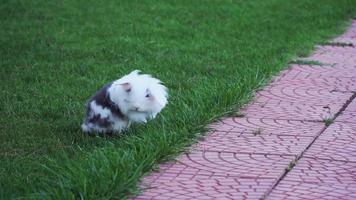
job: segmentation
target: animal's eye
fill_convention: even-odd
[[[150,94],[146,94],[146,96],[144,97],[149,98],[150,96]]]
[[[130,88],[125,91],[128,93],[131,91],[131,88]]]

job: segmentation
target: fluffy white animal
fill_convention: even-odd
[[[129,127],[131,123],[135,122],[140,123],[145,123],[147,120],[155,118],[158,113],[166,106],[168,97],[167,88],[163,85],[161,81],[146,74],[139,74],[140,70],[135,70],[121,78],[106,85],[97,91],[95,95],[91,97],[88,103],[85,119],[81,127],[84,132],[90,133],[94,132],[103,133],[119,133]]]

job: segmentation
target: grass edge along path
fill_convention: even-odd
[[[65,5],[54,5],[42,2],[21,7],[12,1],[4,6],[9,10],[24,9],[26,20],[17,12],[9,13],[3,25],[8,29],[1,30],[4,59],[1,70],[3,85],[1,104],[8,105],[1,112],[9,116],[9,121],[3,121],[2,137],[9,137],[13,130],[14,140],[22,140],[17,134],[26,133],[26,128],[36,132],[31,140],[40,143],[48,136],[56,139],[44,144],[43,154],[27,150],[14,156],[6,152],[2,160],[0,193],[4,199],[22,197],[65,199],[119,199],[138,192],[136,186],[139,179],[155,165],[176,155],[203,133],[205,125],[223,115],[232,114],[252,97],[253,91],[262,86],[291,60],[309,53],[315,44],[322,42],[344,30],[348,18],[355,15],[355,1],[314,1],[274,1],[263,2],[253,1],[246,3],[224,1],[219,3],[209,2],[199,5],[195,2],[143,2],[131,12],[126,11],[135,3],[99,5],[82,2]],[[163,80],[170,89],[170,103],[158,119],[144,126],[133,127],[126,135],[114,138],[91,138],[83,136],[78,129],[82,116],[84,101],[97,87],[138,66],[146,73],[151,73]],[[127,30],[117,33],[110,28],[116,23],[123,27],[128,21]],[[120,13],[101,11],[102,6],[118,8]],[[43,131],[31,127],[39,119],[44,124]],[[25,127],[14,127],[14,116],[18,117]],[[12,86],[20,91],[13,92],[17,98],[11,98]],[[115,52],[121,52],[124,59],[115,57]],[[13,147],[11,141],[6,140],[5,147]],[[51,113],[68,111],[73,115]],[[59,101],[53,100],[53,97],[65,96]],[[27,26],[28,31],[15,32]],[[93,14],[82,8],[90,8]],[[100,32],[105,32],[109,35],[101,36]],[[69,100],[77,104],[63,103]],[[35,100],[30,99],[31,95],[37,96]],[[120,48],[114,45],[127,44]],[[52,144],[56,149],[49,151]],[[158,17],[159,22],[151,22]],[[147,31],[156,33],[147,35]],[[29,99],[28,108],[25,99]],[[123,22],[116,22],[114,17]],[[26,63],[29,69],[23,68]],[[37,84],[42,81],[47,84]]]

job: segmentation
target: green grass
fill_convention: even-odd
[[[249,100],[254,91],[287,65],[290,60],[310,53],[314,45],[320,43],[344,30],[350,17],[355,16],[356,0],[274,0],[264,1],[220,0],[216,1],[190,0],[95,1],[91,0],[35,1],[3,0],[0,6],[0,66],[0,77],[1,83],[0,106],[0,199],[18,198],[91,199],[120,199],[137,192],[136,186],[140,178],[158,163],[176,155],[203,133],[205,125],[220,116],[230,114]],[[123,136],[107,138],[88,137],[82,134],[79,128],[84,112],[84,105],[87,98],[102,85],[133,70],[140,69],[161,79],[170,90],[170,103],[157,119],[145,125],[135,126]]]
[[[323,119],[323,123],[324,122],[326,127],[330,126],[334,121],[336,119],[332,117],[330,117],[328,118]]]
[[[325,65],[327,66],[328,64],[324,64],[318,61],[312,61],[306,60],[296,59],[298,60],[293,60],[289,63],[291,64],[306,65],[321,66],[325,66]]]
[[[263,129],[261,128],[257,128],[257,129],[252,132],[252,133],[254,136],[261,135],[263,131]]]
[[[353,44],[352,43],[338,42],[324,42],[320,44],[323,45],[336,46],[341,47],[353,47]]]

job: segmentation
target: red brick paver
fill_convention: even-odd
[[[356,123],[356,101],[351,102],[350,104],[341,114],[336,120],[337,121],[343,122],[346,123]]]
[[[356,101],[355,97],[356,87],[356,47],[356,20],[346,33],[333,40],[337,45],[318,46],[313,54],[304,60],[317,61],[324,64],[323,66],[299,65],[292,65],[284,71],[262,90],[257,92],[255,100],[241,110],[241,116],[225,118],[215,123],[210,125],[211,131],[200,141],[192,147],[188,153],[183,154],[174,161],[160,165],[159,170],[144,178],[141,185],[143,192],[137,199],[280,199],[356,199]]]
[[[305,59],[307,60],[314,61],[318,61],[322,63],[331,64],[344,64],[350,66],[355,66],[356,60],[356,49],[353,47],[349,47],[329,46],[319,46],[315,52],[314,54],[307,58]]]
[[[335,115],[340,109],[343,105],[332,104],[312,105],[307,103],[297,102],[272,101],[263,105],[257,102],[250,105],[245,109],[241,110],[246,117],[253,118],[277,119],[298,120],[302,120],[309,121],[307,120],[318,121],[322,121],[325,119],[329,119],[335,117]],[[352,93],[349,94],[349,98]]]
[[[287,175],[270,194],[268,199],[340,199],[355,199],[356,195],[356,162],[348,162],[327,160],[306,158],[302,158],[297,164],[295,168],[290,172]]]
[[[235,117],[234,117],[226,118],[209,126],[212,130],[217,132],[225,130],[228,135],[230,131],[231,132],[240,134],[251,134],[255,135],[259,130],[262,135],[277,135],[300,136],[310,136],[314,137],[321,131],[324,126],[323,124],[319,123],[305,121],[289,120],[268,119],[260,118]]]
[[[136,198],[140,200],[146,200],[150,199],[159,200],[176,199],[180,200],[197,199],[252,199],[258,199],[263,195],[265,191],[272,187],[275,182],[275,179],[267,179],[261,178],[257,179],[249,178],[229,177],[211,176],[213,177],[188,175],[180,174],[171,176],[171,173],[157,178],[157,180],[150,184],[149,189],[147,189],[143,195]]]
[[[306,137],[283,135],[265,135],[261,133],[260,135],[246,134],[237,137],[237,136],[231,133],[227,134],[213,133],[204,141],[200,142],[194,150],[205,151],[232,152],[243,153],[269,154],[290,155],[298,155],[311,143],[314,138],[312,137]]]
[[[322,67],[316,66],[317,67],[313,67],[306,65],[296,65],[294,64],[290,66],[290,70],[289,70],[282,72],[280,76],[276,77],[272,83],[273,84],[280,82],[285,83],[299,81],[317,81],[319,80],[324,81],[325,78],[329,79],[332,78],[356,78],[356,65],[345,65],[341,63],[342,64],[337,64],[329,66]]]
[[[321,159],[328,159],[338,161],[351,161],[356,162],[356,124],[352,124],[339,122],[337,122],[328,127],[325,131],[304,155],[306,157],[316,158]]]
[[[229,177],[252,178],[275,178],[279,176],[294,156],[284,155],[254,154],[244,154],[225,152],[194,151],[196,152],[181,155],[178,162],[174,163],[168,163],[161,166],[161,174],[188,174],[196,176],[205,176],[209,177],[214,176]]]

